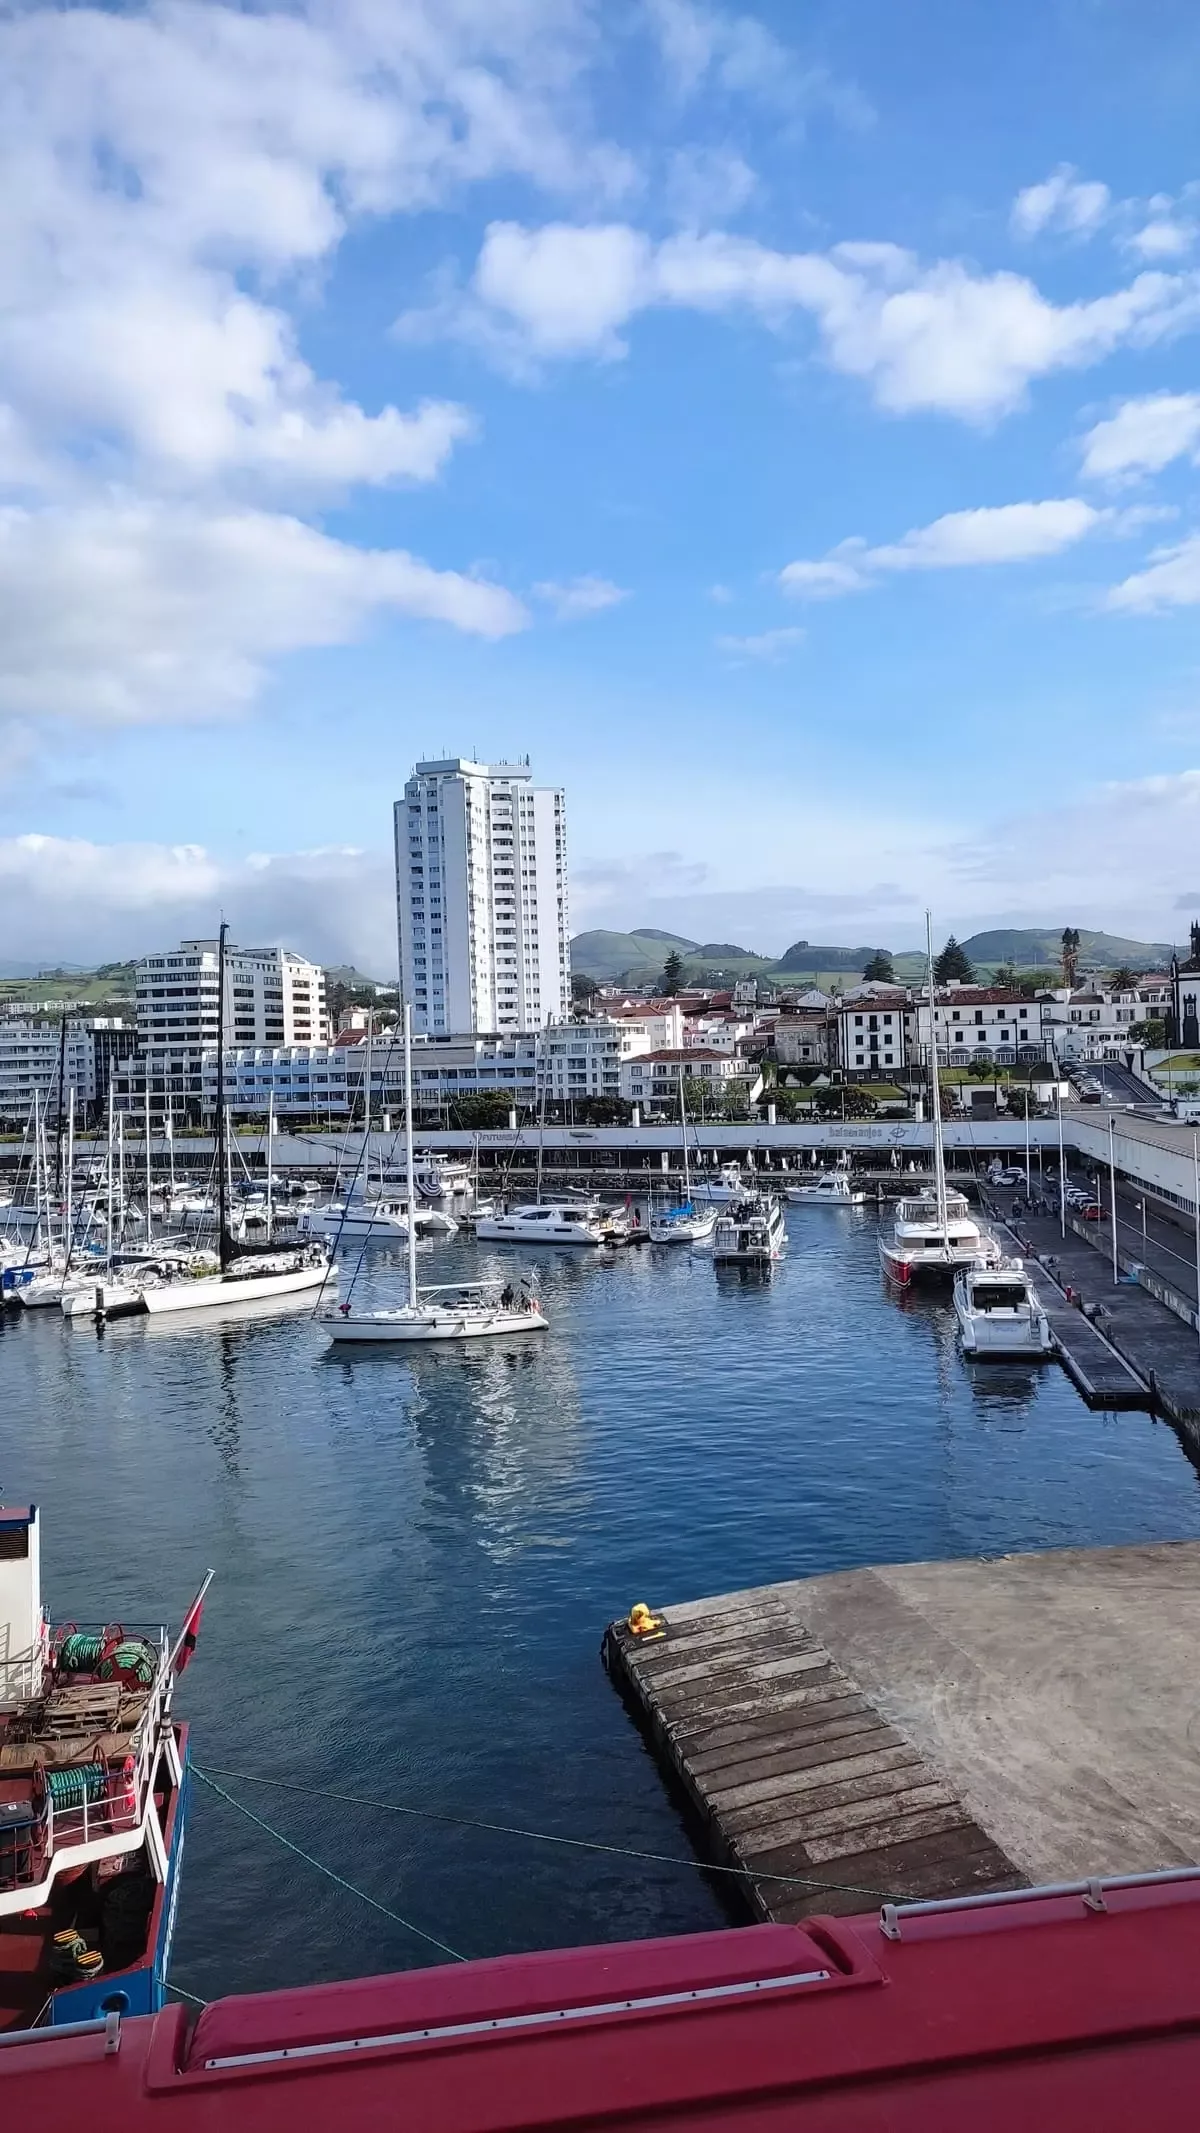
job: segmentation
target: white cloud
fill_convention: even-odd
[[[875,113],[857,85],[834,75],[823,65],[810,65],[774,35],[758,17],[700,4],[700,0],[645,0],[646,18],[658,39],[664,68],[675,98],[684,102],[702,93],[752,99],[782,111],[793,131],[813,112],[822,110],[849,127],[861,128],[871,123]]]
[[[722,583],[718,582],[713,584],[708,588],[707,595],[709,600],[718,605],[727,605],[733,603],[734,595],[730,588]]]
[[[188,505],[132,499],[106,504],[0,510],[0,712],[27,717],[58,716],[114,725],[217,715],[247,703],[257,691],[264,663],[287,652],[354,639],[375,617],[389,613],[439,622],[492,639],[520,628],[527,619],[520,602],[500,587],[450,571],[440,572],[401,551],[364,551],[337,541],[294,518],[242,508],[200,510]]]
[[[1126,247],[1146,261],[1174,260],[1185,256],[1192,248],[1197,238],[1197,229],[1195,224],[1163,217],[1146,224],[1126,240]]]
[[[1107,296],[1055,306],[1026,278],[1010,273],[981,274],[959,260],[924,267],[908,252],[889,244],[840,244],[827,253],[782,253],[725,232],[681,233],[657,245],[629,224],[523,226],[506,221],[489,227],[467,290],[442,287],[433,306],[402,318],[399,329],[411,335],[458,334],[520,369],[565,356],[615,359],[627,352],[623,333],[637,312],[658,305],[717,313],[744,308],[777,330],[796,312],[813,318],[830,367],[870,383],[877,404],[899,413],[935,409],[972,422],[987,422],[1023,403],[1030,381],[1054,371],[1089,366],[1122,345],[1145,345],[1200,319],[1200,277],[1146,273]]]
[[[793,562],[778,574],[784,591],[801,598],[828,598],[866,588],[881,573],[953,568],[1036,560],[1059,554],[1113,516],[1078,499],[1057,499],[953,512],[905,534],[899,542],[870,547],[858,540],[844,542],[823,560]]]
[[[21,908],[21,958],[34,961],[102,962],[151,952],[183,937],[212,935],[222,914],[229,919],[234,939],[248,946],[282,943],[325,963],[350,962],[384,980],[395,968],[394,889],[388,855],[349,847],[228,859],[195,844],[122,843],[106,845],[86,840],[32,834],[0,840],[0,894],[8,908]]]
[[[801,627],[783,627],[752,635],[721,635],[715,640],[718,649],[738,662],[749,661],[776,665],[803,641],[807,633]]]
[[[669,212],[680,222],[692,226],[736,216],[757,192],[759,182],[755,172],[735,149],[713,147],[678,150],[671,157],[667,172],[666,199]]]
[[[1073,166],[1063,163],[1044,181],[1026,188],[1016,196],[1009,221],[1014,235],[1029,239],[1047,230],[1068,235],[1090,235],[1107,217],[1111,204],[1108,186],[1100,182],[1080,180]]]
[[[1146,473],[1157,472],[1176,458],[1190,454],[1195,457],[1200,442],[1200,393],[1158,393],[1125,402],[1112,416],[1095,425],[1084,438],[1083,473],[1088,476],[1109,479],[1135,478]]]
[[[596,614],[623,602],[629,595],[627,590],[604,578],[586,574],[566,583],[547,581],[536,584],[533,589],[535,596],[550,605],[559,621],[576,620]]]
[[[1147,568],[1132,575],[1109,591],[1106,602],[1109,608],[1119,612],[1148,614],[1174,608],[1200,605],[1200,534],[1196,534],[1173,546],[1165,547],[1153,553]]]
[[[0,12],[0,500],[11,500],[0,524],[0,711],[123,720],[200,716],[248,699],[272,657],[357,635],[375,611],[438,618],[456,628],[497,636],[528,619],[511,595],[460,572],[437,570],[402,551],[362,553],[283,513],[360,484],[435,481],[474,426],[468,410],[435,395],[410,408],[360,406],[305,360],[299,338],[343,237],[370,218],[444,206],[479,180],[516,177],[592,209],[636,182],[631,159],[595,134],[582,94],[599,33],[588,0],[255,0],[144,0],[136,7],[21,5]]]

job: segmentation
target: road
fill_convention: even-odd
[[[1147,1086],[1122,1064],[1106,1061],[1085,1066],[1075,1070],[1077,1088],[1089,1082],[1099,1085],[1106,1101],[1115,1106],[1123,1106],[1129,1103],[1143,1104],[1154,1102],[1154,1096]]]
[[[1197,1263],[1194,1231],[1190,1221],[1177,1222],[1159,1212],[1152,1198],[1142,1196],[1133,1189],[1120,1184],[1117,1195],[1117,1230],[1120,1254],[1142,1262],[1194,1303],[1197,1295]],[[1103,1251],[1111,1250],[1111,1220],[1108,1169],[1095,1174],[1074,1163],[1070,1168],[1069,1182],[1094,1191],[1098,1189],[1104,1216],[1100,1222],[1088,1225]],[[1051,1196],[1055,1189],[1049,1180],[1042,1189]]]

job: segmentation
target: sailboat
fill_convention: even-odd
[[[693,1202],[687,1137],[688,1131],[683,1067],[679,1068],[679,1094],[683,1149],[684,1199],[680,1206],[651,1212],[649,1226],[651,1243],[694,1245],[704,1241],[712,1235],[717,1219],[716,1204],[700,1207]]]
[[[415,1225],[407,1226],[407,1303],[394,1309],[371,1312],[355,1311],[351,1294],[336,1310],[323,1314],[332,1344],[387,1342],[430,1342],[544,1331],[547,1323],[538,1300],[527,1284],[497,1281],[418,1288]],[[404,1005],[405,1136],[408,1206],[414,1205],[411,1005]]]
[[[216,1272],[193,1272],[190,1263],[179,1264],[176,1256],[160,1254],[144,1273],[127,1272],[119,1284],[97,1286],[92,1307],[86,1295],[63,1299],[64,1314],[75,1317],[91,1312],[99,1321],[118,1313],[143,1312],[153,1315],[235,1311],[246,1303],[282,1298],[335,1284],[338,1272],[324,1243],[306,1241],[301,1245],[248,1244],[234,1237],[230,1224],[230,1119],[224,1096],[225,984],[227,925],[222,921],[219,936],[216,1118],[217,1122],[218,1268]]]
[[[927,911],[928,996],[930,1024],[930,1083],[936,1189],[900,1199],[890,1231],[880,1231],[879,1250],[885,1273],[895,1282],[904,1286],[915,1280],[950,1280],[961,1270],[996,1266],[1002,1257],[999,1243],[972,1218],[965,1195],[947,1190],[936,1033],[936,1007],[931,914]]]

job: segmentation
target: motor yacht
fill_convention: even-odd
[[[787,1188],[786,1195],[788,1202],[795,1204],[830,1204],[844,1206],[861,1206],[866,1204],[868,1196],[864,1189],[854,1186],[846,1172],[838,1170],[825,1172],[811,1182]]]
[[[781,1257],[787,1242],[783,1213],[779,1200],[773,1194],[741,1198],[718,1216],[713,1236],[712,1255],[716,1264],[768,1265]]]
[[[1054,1343],[1047,1315],[1020,1259],[1005,1258],[995,1267],[965,1269],[955,1277],[954,1303],[963,1355],[974,1358],[1033,1359],[1047,1358],[1053,1353]]]

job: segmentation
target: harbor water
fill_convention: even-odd
[[[200,1769],[282,1780],[270,1788],[224,1774],[218,1782],[298,1848],[455,1951],[473,1958],[550,1945],[698,1930],[728,1917],[714,1880],[695,1869],[687,1830],[598,1660],[603,1625],[641,1599],[652,1605],[865,1563],[1200,1535],[1198,1479],[1171,1430],[1141,1414],[1090,1414],[1057,1367],[964,1366],[948,1298],[895,1300],[881,1283],[873,1210],[792,1208],[788,1257],[769,1277],[747,1276],[680,1249],[547,1254],[535,1262],[549,1333],[427,1351],[330,1349],[307,1304],[226,1324],[125,1320],[97,1335],[45,1312],[7,1312],[0,1323],[0,1484],[6,1499],[42,1505],[44,1592],[56,1618],[179,1614],[207,1564],[217,1571],[195,1660],[179,1691]],[[193,1996],[261,1989],[446,1959],[197,1783],[187,1839],[173,1978]],[[420,1246],[421,1278],[432,1283],[530,1267],[534,1259],[460,1238]],[[342,1294],[361,1255],[356,1301],[398,1301],[402,1255],[376,1248],[344,1254]],[[589,1850],[468,1826],[482,1821],[588,1841]],[[359,1800],[418,1810],[387,1814]]]

